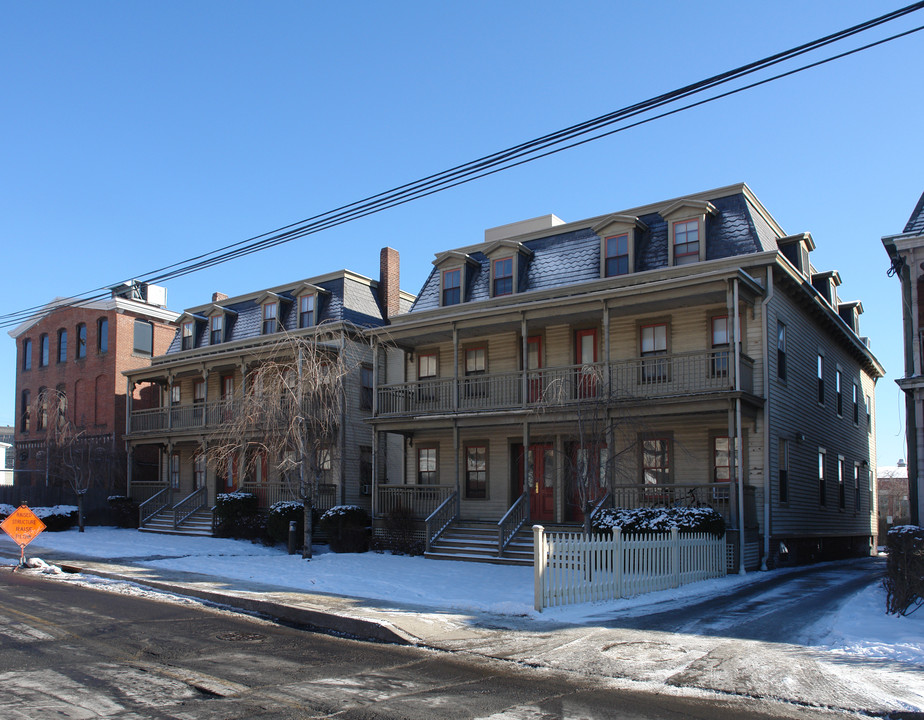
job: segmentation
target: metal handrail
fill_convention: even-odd
[[[205,506],[207,498],[207,487],[204,486],[199,488],[182,500],[173,506],[174,523],[174,529],[178,529],[181,524],[192,515]],[[192,509],[187,508],[192,505]]]
[[[164,509],[169,504],[169,495],[170,487],[168,486],[157,493],[139,505],[139,527],[142,527],[145,523]],[[154,507],[152,511],[148,506]],[[145,514],[146,510],[148,514]]]
[[[605,494],[596,504],[592,509],[590,513],[591,519],[597,514],[612,497],[611,492],[608,490]]]
[[[426,518],[425,525],[425,529],[426,551],[429,552],[432,545],[458,516],[456,499],[459,491],[455,491],[450,495]],[[433,530],[433,525],[437,523],[441,523],[435,533]]]
[[[528,491],[524,491],[511,506],[500,521],[498,523],[498,556],[502,557],[505,550],[516,534],[529,519],[529,512]]]

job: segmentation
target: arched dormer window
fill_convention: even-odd
[[[323,298],[330,294],[329,290],[307,282],[303,282],[290,290],[289,294],[295,298],[297,315],[297,328],[302,329],[313,327],[319,324],[322,310]]]
[[[479,264],[468,255],[458,251],[449,251],[436,256],[434,263],[439,273],[440,283],[440,305],[445,307],[462,303],[467,300],[465,290],[468,284],[468,274]]]
[[[230,320],[238,314],[230,309],[216,304],[212,306],[211,310],[208,315],[209,326],[209,345],[217,345],[225,342],[228,336]]]
[[[520,291],[528,260],[533,254],[532,250],[521,243],[513,240],[499,240],[488,245],[483,252],[490,262],[490,291],[491,297],[496,297],[514,294]]]
[[[198,339],[202,325],[211,321],[208,317],[188,312],[182,315],[178,320],[180,326],[181,344],[181,350],[187,350],[194,349],[198,344]]]

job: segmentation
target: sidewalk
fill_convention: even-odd
[[[584,609],[589,615],[577,623],[565,616],[539,617],[535,613],[501,614],[475,610],[437,609],[429,605],[369,599],[298,590],[261,580],[232,579],[209,573],[150,566],[164,561],[161,555],[126,558],[84,557],[71,551],[42,547],[40,538],[27,548],[27,557],[38,557],[73,574],[127,582],[256,613],[287,622],[364,639],[417,645],[445,651],[464,653],[600,677],[613,678],[659,692],[710,691],[871,714],[924,710],[924,667],[836,653],[817,647],[734,639],[717,634],[706,635],[606,627],[605,622],[620,614],[607,605]],[[471,564],[425,561],[443,574],[468,571]],[[748,579],[757,588],[780,581],[766,574]],[[13,545],[2,545],[0,554],[15,562],[19,553]],[[61,579],[79,581],[79,575],[66,574]],[[268,557],[266,564],[283,562]]]

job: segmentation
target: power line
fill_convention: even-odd
[[[449,169],[313,216],[304,220],[149,271],[140,276],[143,282],[162,282],[196,272],[364,217],[569,149],[708,103],[871,48],[920,31],[924,25],[744,86],[631,123],[586,137],[592,133],[814,51],[923,9],[923,0],[832,34],[649,99],[505,149]],[[48,308],[48,304],[29,308],[0,316],[0,327],[12,326]],[[60,302],[56,306],[75,305],[109,297],[107,287],[94,289]]]

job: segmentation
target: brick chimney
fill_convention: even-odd
[[[381,248],[380,259],[379,302],[385,321],[400,313],[399,297],[400,293],[399,280],[399,254],[397,250],[389,247]]]
[[[212,301],[213,303],[228,299],[229,296],[221,292],[214,292],[212,295]]]

